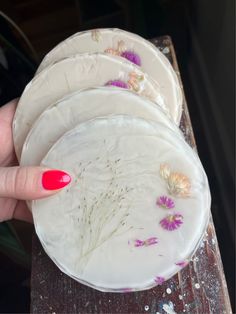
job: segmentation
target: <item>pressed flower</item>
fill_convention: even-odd
[[[167,186],[169,193],[175,196],[184,197],[188,197],[190,193],[191,183],[190,184],[190,179],[185,175],[181,173],[175,172],[171,172],[168,164],[161,164],[160,167],[160,174],[163,179],[167,182]]]
[[[166,180],[166,178],[167,180],[170,174],[170,169],[169,165],[165,164],[161,164],[160,167],[160,174],[162,178]]]
[[[170,198],[166,196],[160,196],[157,200],[156,204],[161,207],[165,208],[166,209],[171,209],[175,207],[175,205],[173,199]]]
[[[121,56],[121,55],[124,51],[125,50],[124,45],[124,41],[120,40],[122,41],[119,41],[117,45],[117,49],[112,48],[108,48],[104,50],[106,51],[104,52],[109,53],[113,55]]]
[[[121,289],[123,293],[128,293],[133,291],[133,289],[131,288],[123,288]]]
[[[189,196],[190,192],[190,188],[191,186],[189,178],[183,174],[175,172],[174,172],[170,174],[167,180],[168,189],[171,194],[176,196],[185,197]]]
[[[91,31],[91,35],[92,39],[93,40],[97,42],[99,42],[99,41],[101,34],[99,30],[97,29],[95,29]]]
[[[120,56],[120,52],[118,50],[111,48],[107,48],[105,51],[105,52],[113,55]]]
[[[144,77],[144,75],[140,75],[138,74],[134,71],[133,71],[129,73],[129,81],[127,82],[139,81],[137,82],[143,81]]]
[[[188,265],[188,261],[182,261],[175,263],[176,265],[181,267],[182,268],[183,268]]]
[[[139,75],[135,72],[131,72],[130,71],[129,76],[128,84],[130,88],[131,89],[137,92],[140,90],[140,83],[144,78],[144,76],[143,75]]]
[[[128,89],[128,84],[120,80],[113,80],[109,81],[104,85],[109,86],[114,86],[122,88],[124,88]]]
[[[132,51],[125,51],[121,53],[121,56],[125,58],[131,62],[139,66],[141,65],[141,61],[140,56],[136,53]]]
[[[175,230],[179,228],[183,222],[183,217],[182,215],[177,213],[178,214],[171,214],[167,216],[160,221],[161,226],[165,229],[171,231]]]
[[[165,282],[165,278],[160,276],[157,276],[157,278],[156,276],[154,280],[156,284],[161,285]]]
[[[145,246],[146,247],[152,245],[154,245],[158,243],[158,241],[157,237],[151,237],[145,240],[142,240],[136,239],[134,245],[136,247],[141,247]]]

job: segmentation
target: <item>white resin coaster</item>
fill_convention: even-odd
[[[120,89],[109,87],[101,87],[92,89],[82,90],[68,96],[51,106],[43,112],[34,124],[27,137],[24,144],[21,156],[20,166],[38,166],[43,158],[55,142],[66,132],[73,128],[78,124],[94,118],[119,114],[124,114],[151,120],[162,123],[174,131],[182,137],[182,134],[176,125],[169,119],[161,108],[150,101],[128,90]]]
[[[177,76],[167,58],[151,43],[138,35],[118,29],[97,29],[78,33],[70,37],[59,44],[45,56],[37,72],[38,73],[45,68],[54,62],[77,53],[94,52],[105,52],[125,58],[141,67],[144,72],[149,74],[161,87],[161,91],[164,96],[166,103],[175,122],[179,125],[182,112],[182,102],[183,100],[182,93]]]
[[[45,199],[34,201],[32,209],[36,231],[46,252],[62,271],[78,281],[101,291],[123,292],[148,289],[163,282],[184,267],[195,250],[204,233],[209,218],[210,198],[207,179],[198,157],[185,142],[172,131],[160,124],[126,116],[115,116],[110,118],[98,118],[81,124],[64,135],[51,149],[43,160],[41,165],[65,170],[73,176],[71,184],[56,195]]]
[[[28,133],[31,127],[40,114],[51,105],[63,97],[82,88],[87,88],[97,86],[102,86],[113,83],[118,80],[126,84],[121,87],[132,90],[141,95],[148,97],[165,108],[158,86],[145,74],[137,67],[124,59],[104,54],[84,54],[65,59],[55,64],[50,66],[36,76],[26,87],[19,101],[15,115],[13,125],[13,136],[16,153],[19,161],[23,144]]]

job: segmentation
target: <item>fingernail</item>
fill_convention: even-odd
[[[42,176],[42,185],[44,189],[49,190],[55,190],[60,189],[66,186],[71,182],[71,178],[69,174],[65,172],[58,170],[47,170],[49,171],[45,171]]]

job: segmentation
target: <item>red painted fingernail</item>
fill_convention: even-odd
[[[63,188],[71,182],[71,178],[70,175],[65,172],[58,170],[47,170],[49,171],[45,171],[42,176],[42,185],[44,189],[49,190],[55,190]]]

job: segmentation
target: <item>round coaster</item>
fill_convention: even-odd
[[[46,55],[39,67],[37,73],[38,73],[54,62],[77,53],[94,52],[105,52],[113,55],[120,56],[132,62],[141,67],[144,72],[149,74],[160,86],[161,92],[170,111],[171,116],[178,125],[179,125],[182,112],[182,104],[183,98],[182,93],[177,76],[167,58],[151,43],[138,35],[118,29],[97,29],[88,31],[80,32],[72,36],[60,43]]]
[[[32,209],[36,231],[46,252],[61,270],[78,281],[101,291],[121,292],[148,289],[163,282],[184,267],[195,250],[204,233],[209,218],[210,198],[207,179],[198,157],[185,142],[172,131],[160,124],[126,116],[116,116],[109,118],[99,118],[83,123],[67,133],[54,145],[43,160],[42,165],[64,170],[72,175],[72,183],[57,194],[45,199],[34,201]]]
[[[23,144],[28,133],[32,125],[42,112],[52,104],[56,102],[63,97],[82,88],[87,88],[97,86],[111,85],[120,82],[125,83],[121,87],[129,89],[154,101],[162,106],[166,111],[158,86],[152,80],[137,67],[129,62],[117,57],[101,54],[84,54],[65,59],[47,68],[36,76],[26,87],[19,101],[16,111],[13,123],[13,136],[16,153],[19,161]]]
[[[115,28],[111,29],[97,29],[78,33],[72,36],[60,43],[46,55],[39,67],[38,72],[54,62],[77,53],[94,52],[105,52],[113,55],[120,56],[132,62],[141,67],[143,71],[149,74],[160,86],[171,115],[175,122],[179,125],[182,112],[182,106],[183,98],[182,93],[177,76],[167,58],[151,43],[138,35]]]
[[[44,111],[33,125],[25,141],[22,151],[20,163],[21,166],[30,166],[39,165],[43,158],[55,142],[65,133],[76,126],[78,124],[94,118],[99,117],[120,114],[124,114],[151,120],[162,123],[174,131],[182,137],[182,134],[176,125],[167,117],[165,113],[160,107],[149,101],[128,90],[119,89],[110,87],[103,87],[78,91],[66,97],[58,102],[54,104]]]

